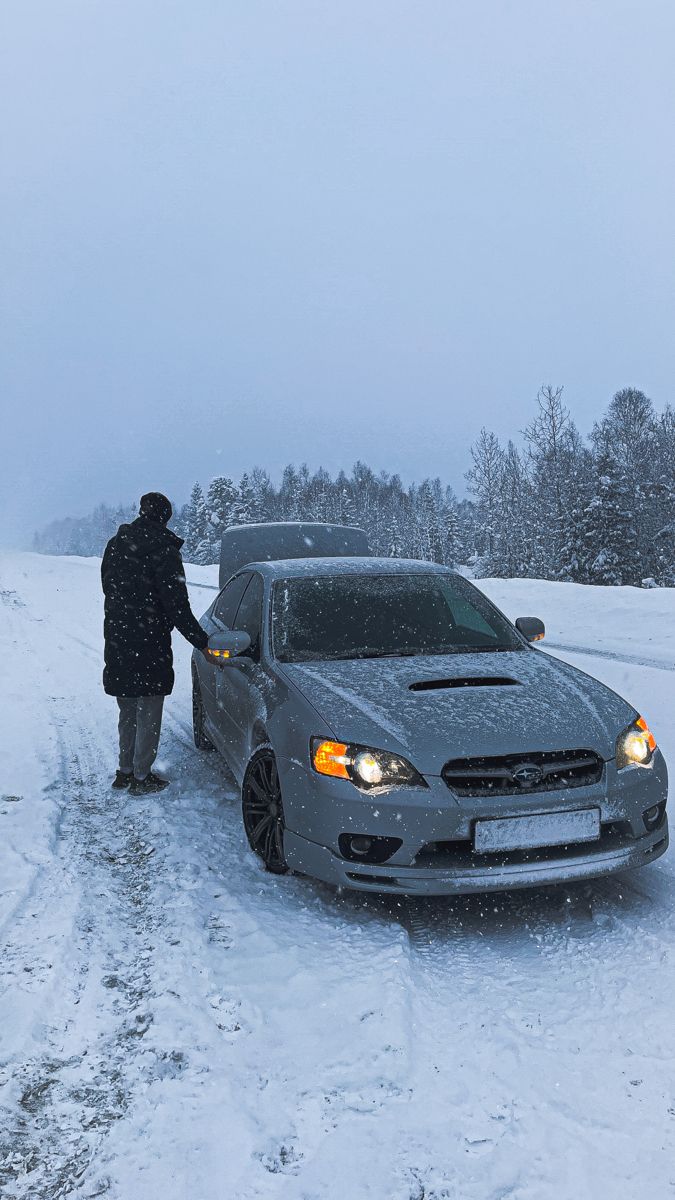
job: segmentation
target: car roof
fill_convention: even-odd
[[[369,575],[458,574],[452,568],[427,561],[360,556],[358,557],[323,557],[266,561],[249,563],[239,570],[256,570],[269,579],[303,577],[320,577],[342,575]]]

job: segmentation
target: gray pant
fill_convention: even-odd
[[[125,773],[133,773],[137,779],[145,779],[154,764],[159,745],[164,698],[162,695],[148,697],[118,697],[119,715],[119,770]]]

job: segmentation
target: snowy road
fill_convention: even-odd
[[[305,879],[267,877],[245,848],[233,783],[216,756],[198,756],[190,741],[189,649],[177,641],[179,683],[167,709],[161,764],[175,781],[167,794],[139,802],[107,788],[114,765],[115,705],[100,690],[101,612],[96,561],[25,556],[5,558],[0,565],[0,651],[3,666],[0,771],[0,1194],[7,1200],[103,1196],[118,1200],[579,1200],[609,1194],[616,1200],[675,1197],[675,922],[675,877],[671,855],[639,873],[578,887],[425,902],[335,893]],[[555,639],[577,646],[597,645],[613,658],[564,653],[564,657],[608,682],[645,710],[671,763],[675,763],[675,674],[664,669],[673,650],[670,595],[634,592],[608,624],[607,605],[578,588],[587,616],[566,629],[559,585],[493,582],[489,590],[509,613],[521,598],[555,627]],[[638,665],[640,604],[658,604],[649,627],[652,638],[662,618],[664,633],[657,647],[644,637],[644,666]],[[206,593],[193,591],[194,609],[203,611]]]

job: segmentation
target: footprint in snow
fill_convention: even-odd
[[[304,1156],[293,1146],[289,1139],[270,1152],[258,1152],[256,1156],[264,1168],[270,1173],[297,1174]]]
[[[157,1061],[153,1069],[152,1074],[155,1079],[174,1079],[181,1075],[189,1064],[186,1056],[184,1052],[177,1050],[173,1050],[157,1053]]]
[[[233,940],[231,935],[230,928],[216,913],[207,918],[206,927],[208,931],[208,941],[213,944],[219,945],[225,949],[231,948]]]
[[[222,997],[216,994],[209,997],[209,1003],[214,1012],[217,1028],[224,1033],[233,1034],[248,1030],[244,1028],[240,1013],[241,1005],[239,1001],[230,998]]]

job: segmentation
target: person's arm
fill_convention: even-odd
[[[101,577],[102,587],[105,595],[109,595],[111,580],[110,575],[114,565],[114,538],[107,543],[101,563]]]
[[[177,550],[171,550],[163,555],[156,568],[156,580],[163,608],[175,628],[195,647],[204,650],[208,644],[208,636],[193,614],[190,606],[182,560]]]

